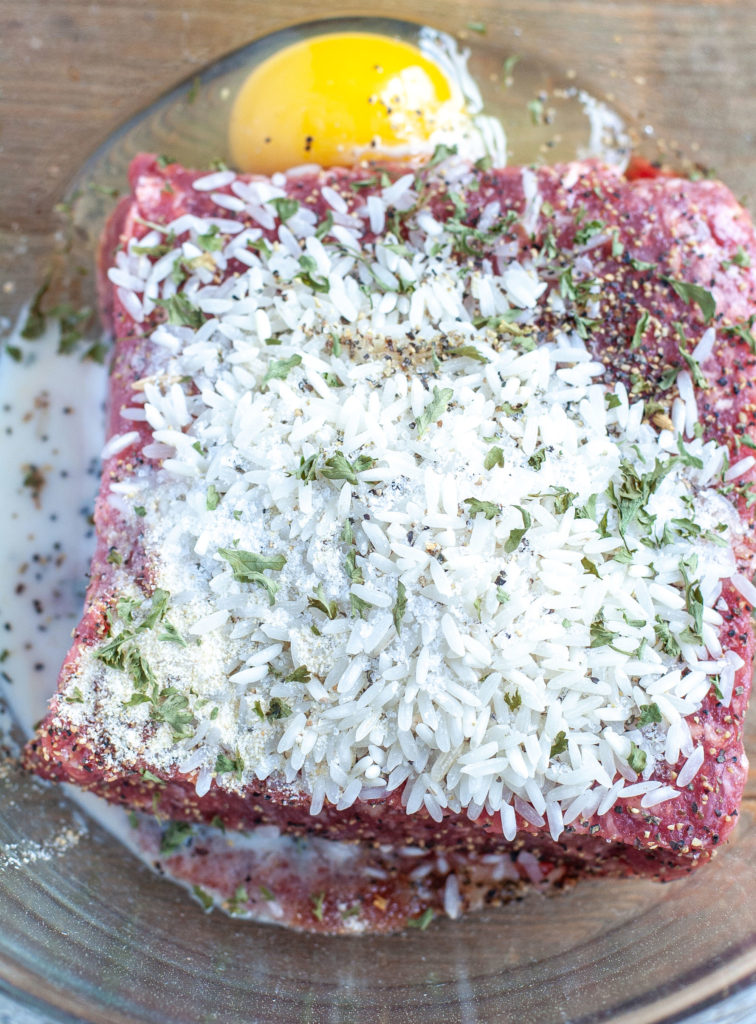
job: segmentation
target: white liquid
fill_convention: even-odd
[[[107,368],[74,355],[58,356],[59,328],[52,323],[42,337],[29,343],[20,337],[23,316],[7,343],[23,351],[21,364],[3,354],[0,366],[0,523],[0,650],[6,651],[0,688],[18,725],[28,737],[45,713],[48,700],[55,691],[58,672],[71,643],[71,632],[81,616],[95,531],[89,520],[99,484],[99,456],[104,440],[104,409],[107,381]],[[65,792],[93,819],[138,853],[124,810],[66,784]],[[29,467],[38,467],[43,483],[37,492]]]
[[[28,737],[45,714],[47,703],[55,691],[58,672],[71,643],[71,633],[81,616],[90,562],[95,546],[94,529],[89,520],[99,485],[99,454],[103,447],[107,369],[92,362],[81,362],[77,355],[58,356],[59,331],[54,323],[37,341],[27,342],[20,336],[23,317],[6,343],[21,348],[24,358],[20,364],[3,355],[0,370],[0,610],[0,651],[6,652],[1,664],[0,693],[7,701],[14,719]],[[151,864],[125,809],[64,783],[66,795],[139,858]],[[263,828],[253,834],[226,836],[224,843],[252,851],[261,858],[287,853],[296,843],[273,828]],[[297,854],[298,868],[343,865],[360,855],[353,845],[320,840],[309,846],[310,855]],[[29,473],[36,466],[44,483],[37,490]],[[264,916],[276,918],[275,906]]]
[[[71,642],[71,631],[81,614],[89,564],[94,548],[94,529],[88,520],[93,510],[99,475],[98,456],[103,443],[106,369],[92,362],[81,362],[76,355],[57,355],[59,332],[55,324],[38,341],[24,342],[17,327],[7,344],[17,346],[25,356],[22,363],[13,362],[4,351],[0,368],[0,504],[2,528],[0,535],[0,649],[8,651],[2,666],[10,681],[4,680],[4,691],[19,725],[28,734],[45,712],[46,703],[54,691],[59,668]],[[42,485],[37,492],[30,467],[37,467]]]

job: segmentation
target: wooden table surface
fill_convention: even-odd
[[[360,5],[343,0],[331,0],[327,7],[315,0],[131,0],[0,0],[0,310],[10,316],[30,293],[35,278],[41,273],[54,224],[52,210],[79,164],[115,127],[171,86],[223,54],[260,35],[297,21],[351,13],[404,17],[470,35],[470,21],[486,25],[485,43],[508,53],[535,53],[558,69],[573,68],[579,82],[597,96],[608,95],[621,110],[656,129],[658,137],[715,168],[737,194],[756,194],[756,60],[756,4],[751,0],[684,2],[680,0],[446,0],[416,0],[411,6],[402,0]]]

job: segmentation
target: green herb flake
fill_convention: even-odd
[[[83,703],[84,699],[81,691],[78,686],[74,686],[71,695],[68,695],[63,698],[66,703],[70,704],[79,703]]]
[[[467,23],[467,27],[469,30],[479,34],[486,34],[486,27],[485,23],[477,21],[471,21]]]
[[[206,507],[207,511],[215,511],[219,504],[221,497],[214,484],[210,484],[206,494]]]
[[[294,475],[299,479],[307,483],[315,479],[317,474],[317,464],[320,458],[320,453],[315,453],[307,458],[300,456],[299,466]]]
[[[192,887],[192,892],[203,908],[207,912],[211,910],[214,904],[213,897],[207,891],[195,883]]]
[[[631,749],[627,759],[630,768],[638,774],[642,773],[646,766],[647,760],[647,753],[631,741]]]
[[[145,781],[151,782],[157,784],[161,786],[165,785],[165,780],[162,779],[146,769],[141,772],[141,778]]]
[[[204,252],[220,251],[224,245],[224,240],[217,225],[211,225],[207,233],[198,235],[197,238],[197,244]]]
[[[236,916],[244,914],[246,911],[249,898],[246,888],[241,885],[235,890],[234,895],[226,901],[226,906],[230,914]]]
[[[151,699],[148,694],[140,692],[134,692],[128,700],[122,702],[122,707],[127,708],[137,706],[144,703],[150,703]]]
[[[473,345],[466,345],[449,348],[446,353],[452,357],[464,357],[469,358],[481,363],[488,363],[490,360]]]
[[[199,329],[205,321],[204,315],[198,308],[194,306],[185,294],[177,293],[167,299],[155,299],[156,305],[166,310],[168,323],[172,325],[183,326]]]
[[[700,285],[668,277],[664,279],[672,288],[677,296],[689,305],[693,304],[698,305],[706,323],[710,322],[714,317],[716,310],[716,303],[712,293]]]
[[[169,232],[166,236],[163,241],[151,246],[145,246],[136,244],[131,246],[130,252],[136,255],[146,255],[156,259],[170,252],[175,246],[175,233]]]
[[[356,563],[356,550],[352,547],[347,553],[345,561],[345,566],[348,577],[354,583],[364,583],[364,577],[361,568]]]
[[[585,572],[600,579],[601,577],[595,563],[586,557],[581,558],[581,564]]]
[[[535,452],[527,460],[530,467],[535,470],[540,470],[546,458],[546,450],[542,448]]]
[[[368,178],[352,181],[349,186],[354,191],[370,188],[378,184],[379,180],[377,176],[373,176]]]
[[[314,592],[314,596],[308,598],[308,607],[313,608],[322,612],[332,621],[338,616],[338,606],[336,602],[326,600],[322,582],[320,582]]]
[[[155,690],[156,679],[143,653],[136,647],[129,646],[125,649],[123,663],[123,667],[139,693],[143,694],[149,689]],[[131,704],[142,702],[132,698]]]
[[[519,546],[532,523],[531,516],[522,506],[516,505],[515,507],[520,511],[523,522],[523,527],[512,530],[504,546],[505,553],[513,553]]]
[[[161,588],[155,588],[150,599],[151,603],[149,611],[142,622],[139,628],[141,630],[151,629],[162,619],[166,612],[170,598],[169,592]]]
[[[503,699],[512,713],[516,712],[522,706],[522,699],[519,693],[510,694],[505,692]]]
[[[574,239],[575,244],[579,246],[587,244],[591,239],[604,230],[605,226],[604,222],[600,220],[592,220],[583,225],[576,231]]]
[[[268,593],[270,605],[274,604],[276,594],[280,585],[264,574],[266,570],[281,571],[287,559],[282,555],[275,555],[269,556],[239,549],[220,548],[217,553],[230,564],[234,578],[238,582],[253,584],[263,587]]]
[[[486,470],[490,470],[496,466],[504,468],[504,454],[501,447],[495,446],[489,450],[484,459],[484,467]]]
[[[324,908],[325,892],[311,895],[312,911],[312,915],[317,921],[322,922],[324,917]]]
[[[231,773],[238,773],[240,770],[238,763],[235,759],[229,757],[221,751],[217,756],[215,764],[215,773],[219,775]]]
[[[267,259],[272,255],[272,250],[267,242],[262,236],[261,238],[254,240],[248,240],[246,244],[249,249],[256,252],[264,258]]]
[[[434,910],[429,907],[424,910],[422,914],[417,917],[407,919],[407,927],[416,928],[421,931],[425,931],[433,920],[435,915]]]
[[[167,856],[177,851],[191,836],[193,832],[192,826],[189,822],[175,821],[171,821],[161,836],[160,851],[160,856]]]
[[[613,227],[611,233],[612,238],[611,249],[611,255],[614,260],[620,260],[624,252],[624,245],[620,239],[619,228]]]
[[[42,308],[42,302],[51,284],[51,275],[48,275],[44,280],[33,297],[25,323],[21,330],[21,337],[27,340],[35,340],[42,336],[46,328],[46,315]]]
[[[278,360],[271,360],[262,381],[263,389],[271,379],[285,380],[292,369],[300,365],[302,361],[302,356],[295,354],[290,357]]]
[[[700,367],[699,363],[695,360],[693,356],[689,354],[681,344],[678,349],[680,354],[689,368],[691,375],[696,386],[705,389],[709,389],[709,384]]]
[[[501,70],[501,75],[504,80],[504,84],[508,87],[511,83],[514,69],[517,64],[521,59],[520,55],[514,54],[516,55],[511,55],[503,62]]]
[[[147,512],[145,506],[135,506],[134,511],[135,515],[142,518],[146,516]]]
[[[751,261],[750,256],[746,250],[741,246],[739,245],[735,254],[732,258],[722,261],[722,268],[726,270],[731,266],[735,266],[746,269],[751,267]]]
[[[481,500],[474,498],[464,499],[463,503],[469,506],[469,513],[472,518],[480,513],[484,515],[487,520],[491,520],[501,513],[501,506],[488,501]]]
[[[693,555],[680,561],[680,570],[684,583],[686,606],[687,610],[693,620],[693,628],[696,639],[700,642],[703,623],[704,604],[699,580],[691,579],[689,573],[697,571],[697,556]]]
[[[663,620],[657,614],[654,626],[654,630],[656,637],[665,653],[669,654],[672,657],[678,657],[681,653],[679,645],[676,638],[672,633],[669,624]]]
[[[643,309],[636,324],[630,346],[631,350],[636,349],[640,344],[648,326],[650,315],[648,310]]]
[[[603,614],[599,612],[591,623],[590,630],[590,647],[595,648],[603,646],[611,646],[618,635],[613,631],[607,628],[604,621]]]
[[[662,722],[662,716],[659,707],[655,702],[648,705],[640,705],[640,715],[638,719],[638,724],[640,728],[653,724]]]
[[[279,720],[291,716],[292,712],[292,708],[282,698],[276,697],[272,697],[269,702],[268,710],[265,717],[269,720]]]
[[[544,106],[543,101],[539,98],[535,98],[527,103],[527,109],[530,115],[532,126],[541,126],[544,122]]]
[[[364,619],[366,613],[371,606],[366,601],[354,594],[350,593],[350,608],[353,616],[357,615],[362,619]]]
[[[401,625],[406,611],[407,603],[406,590],[405,586],[400,579],[397,583],[397,594],[393,610],[393,621],[398,635],[401,633]]]
[[[111,547],[106,558],[106,562],[113,565],[119,566],[123,564],[123,558],[122,556],[115,547]]]
[[[163,630],[157,637],[158,641],[174,643],[178,646],[187,647],[187,642],[174,626],[168,622],[163,622]]]
[[[646,474],[640,475],[632,464],[626,460],[621,463],[621,482],[610,486],[609,493],[619,517],[618,530],[624,541],[629,526],[637,520],[643,527],[650,527],[651,521],[647,508],[649,498],[674,465],[674,459],[663,463],[656,459],[653,470]]]
[[[108,198],[115,198],[120,194],[120,190],[114,186],[108,186],[100,183],[90,182],[89,187],[90,191]],[[163,185],[164,189],[168,183]]]
[[[423,436],[431,424],[436,422],[442,417],[453,397],[453,390],[449,388],[440,389],[434,385],[431,399],[424,409],[417,418],[416,423],[417,434],[418,438]]]
[[[116,613],[119,619],[125,622],[130,623],[134,621],[135,614],[141,606],[142,602],[136,599],[122,596],[116,600]],[[112,617],[110,611],[107,615],[112,626]]]
[[[174,687],[167,687],[160,692],[151,709],[150,717],[155,721],[167,724],[172,731],[174,743],[193,735],[194,727],[194,717],[189,707],[189,701],[186,695],[182,694]]]
[[[353,462],[347,459],[343,452],[338,451],[325,460],[321,473],[325,478],[337,480],[341,479],[345,480],[354,486],[358,483],[357,475],[370,469],[376,464],[376,460],[370,456],[361,455]]]
[[[333,214],[331,210],[328,210],[324,219],[319,223],[314,236],[321,241],[327,234],[329,234],[333,226],[334,222]]]
[[[279,218],[282,222],[286,222],[296,213],[299,208],[299,201],[287,197],[279,197],[268,200],[268,204],[274,207]]]
[[[457,154],[459,148],[455,145],[449,146],[443,143],[439,143],[435,148],[431,157],[426,166],[427,169],[433,168],[450,157]]]
[[[570,491],[564,487],[553,487],[554,495],[554,513],[557,515],[564,515],[570,507],[577,496],[575,492]],[[590,515],[581,513],[586,513],[591,499],[589,499],[589,503],[581,509],[576,510],[575,518],[594,518]],[[595,505],[596,495],[591,496],[594,503],[593,507],[595,512]]]
[[[634,257],[629,259],[630,266],[636,271],[645,272],[655,269],[656,263],[644,261]]]
[[[299,259],[299,264],[302,269],[301,273],[295,276],[313,291],[317,293],[328,293],[330,289],[330,284],[327,278],[321,275],[316,274],[317,266],[316,260],[311,256],[307,254],[303,254]]]
[[[685,465],[694,468],[703,469],[704,464],[702,458],[690,454],[684,444],[682,439],[678,434],[677,439],[677,447],[681,462]]]
[[[263,899],[268,902],[272,902],[275,901],[275,895],[268,887],[264,885],[260,885],[259,888],[260,893]]]
[[[555,737],[550,749],[550,758],[554,758],[568,749],[568,743],[565,731],[559,731]]]
[[[285,677],[285,682],[294,682],[305,683],[309,682],[311,678],[311,674],[305,665],[301,665],[292,671],[289,675]]]

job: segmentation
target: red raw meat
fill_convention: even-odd
[[[725,708],[711,693],[690,723],[694,741],[703,736],[706,761],[682,797],[646,811],[638,798],[623,801],[603,815],[577,819],[555,843],[546,831],[518,817],[519,834],[511,844],[503,839],[498,819],[447,813],[440,825],[423,809],[407,816],[398,791],[383,800],[359,801],[344,812],[327,803],[318,816],[309,815],[309,794],[270,779],[235,793],[214,781],[205,797],[195,795],[196,772],[154,779],[153,767],[136,757],[131,764],[112,763],[106,738],[94,721],[88,730],[73,731],[58,695],[26,752],[27,767],[46,778],[72,782],[111,801],[173,819],[210,822],[217,817],[230,829],[273,823],[288,833],[398,845],[411,844],[480,852],[497,849],[534,851],[546,866],[564,866],[569,874],[602,873],[672,877],[708,859],[735,826],[747,769],[743,745],[743,718],[748,700],[754,644],[749,605],[732,587],[727,587],[723,644],[743,657],[731,705]],[[701,284],[717,298],[717,343],[702,368],[710,388],[698,392],[699,413],[706,435],[734,449],[737,434],[756,438],[756,406],[753,395],[756,359],[746,337],[726,331],[756,311],[756,270],[728,265],[741,251],[756,268],[756,239],[748,216],[722,183],[635,174],[632,181],[596,163],[537,168],[538,189],[557,212],[567,204],[584,207],[583,223],[599,218],[619,245],[605,244],[591,255],[608,286],[610,315],[592,332],[588,344],[606,367],[606,381],[624,380],[635,395],[660,402],[655,417],[666,417],[661,380],[666,368],[681,361],[675,336],[630,347],[636,327],[640,294],[659,319],[701,329],[699,309],[676,294],[664,277]],[[81,649],[100,643],[107,634],[105,612],[114,599],[108,552],[115,545],[145,594],[151,592],[150,567],[142,556],[139,537],[104,499],[110,480],[127,477],[150,433],[146,425],[123,420],[119,412],[128,403],[132,384],[148,372],[152,348],[145,336],[163,313],[157,312],[148,324],[135,324],[105,275],[115,250],[150,230],[144,222],[167,223],[184,213],[219,215],[210,194],[191,188],[198,174],[173,164],[163,167],[151,156],[139,156],[131,167],[132,196],[120,203],[107,228],[101,253],[101,304],[116,340],[107,424],[108,436],[136,429],[140,440],[105,462],[96,518],[98,537],[85,611],[59,679],[64,691],[75,681]],[[371,189],[350,190],[349,183],[365,178],[364,170],[336,170],[288,178],[286,193],[321,213],[327,208],[320,189],[327,184],[339,190],[351,206],[364,202]],[[480,172],[478,188],[465,196],[471,225],[492,197],[521,214],[526,206],[520,168]],[[748,528],[737,554],[743,572],[753,567],[753,514],[743,487],[736,502]],[[429,201],[437,219],[452,211],[448,196],[439,189]],[[561,249],[571,246],[576,225],[570,221],[551,242]],[[531,240],[518,228],[522,249],[548,243],[543,233]],[[655,776],[673,782],[683,761]],[[752,469],[744,481],[756,482]]]

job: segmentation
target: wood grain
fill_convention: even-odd
[[[664,148],[698,155],[704,164],[713,165],[738,194],[756,190],[756,169],[753,162],[756,119],[756,5],[747,0],[700,3],[679,0],[605,3],[600,0],[449,0],[445,3],[417,0],[409,7],[401,0],[385,0],[379,7],[332,0],[326,9],[315,0],[284,0],[275,4],[255,0],[130,0],[2,0],[0,17],[0,299],[8,312],[27,296],[41,269],[53,225],[52,208],[83,159],[119,125],[171,86],[225,53],[260,35],[294,22],[342,14],[379,14],[434,24],[464,36],[470,20],[486,25],[485,44],[504,53],[536,53],[559,71],[571,67],[578,81],[596,94],[604,95],[642,123],[654,126]]]

